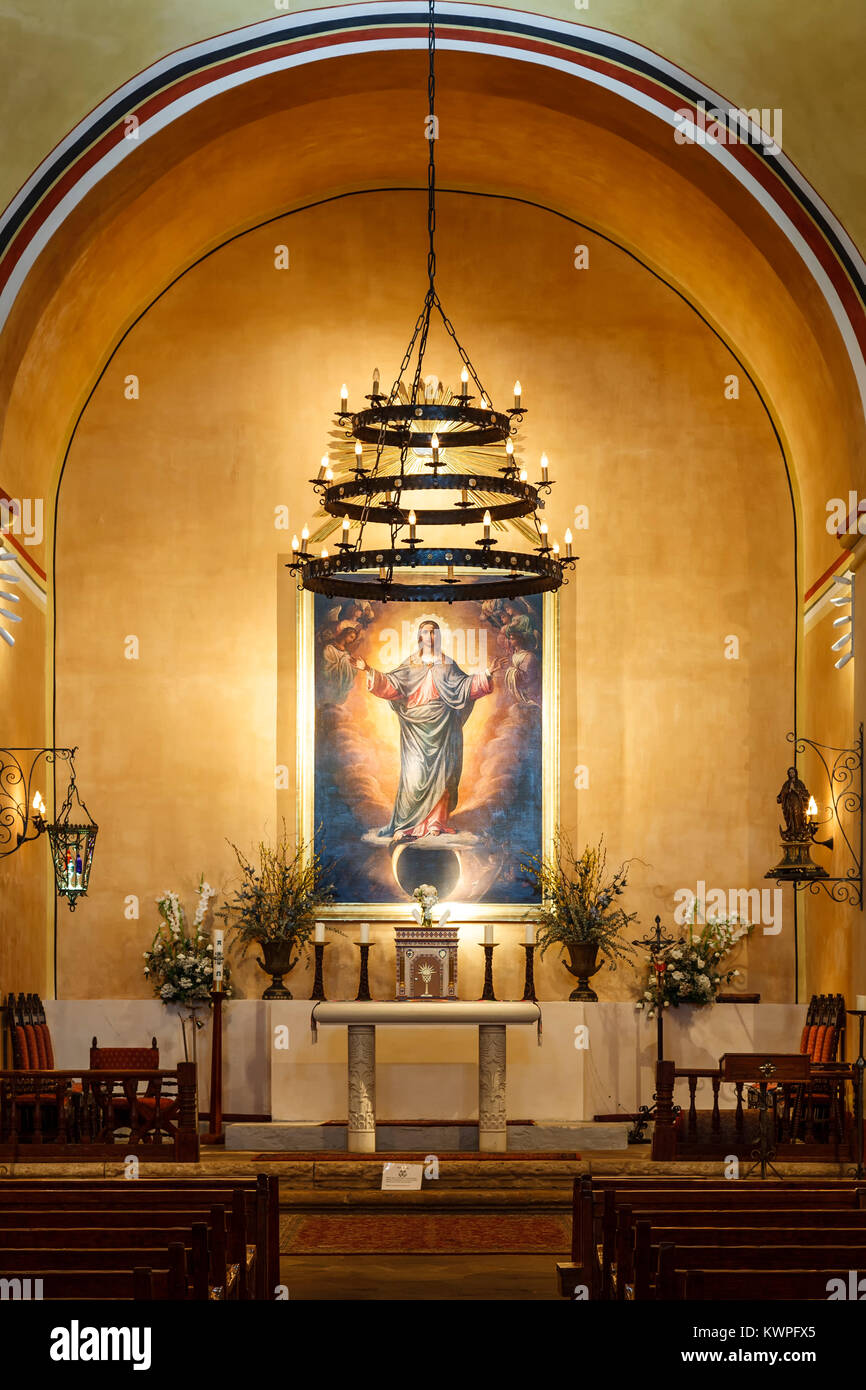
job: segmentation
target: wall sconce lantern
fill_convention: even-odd
[[[9,856],[21,847],[47,833],[51,848],[57,897],[66,897],[71,912],[75,910],[78,899],[86,896],[98,828],[78,792],[74,764],[75,748],[0,748],[0,858]],[[47,766],[63,760],[69,763],[70,779],[64,801],[54,823],[47,822],[45,803],[39,790],[33,788],[38,763],[43,757]],[[81,814],[72,819],[74,801]]]
[[[789,767],[786,780],[777,797],[786,825],[780,828],[782,856],[777,865],[765,874],[765,878],[794,883],[795,891],[807,885],[813,894],[823,886],[834,901],[862,907],[863,724],[860,724],[854,747],[838,748],[788,734],[796,755],[803,754],[807,747],[817,754],[825,771],[830,791],[831,805],[826,808],[826,816],[821,820],[821,809],[798,775],[796,766]],[[834,821],[852,862],[845,876],[832,876],[811,858],[812,844],[833,850],[834,836],[818,840],[817,831]]]

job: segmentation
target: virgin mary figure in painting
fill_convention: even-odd
[[[451,658],[441,652],[441,628],[431,620],[425,620],[418,628],[418,651],[387,675],[368,666],[363,659],[356,660],[357,669],[367,673],[367,688],[374,696],[390,701],[400,724],[400,780],[391,821],[378,834],[404,840],[455,832],[448,821],[456,807],[463,760],[463,726],[472,711],[475,700],[493,692],[492,672],[488,670],[482,675],[468,675]]]

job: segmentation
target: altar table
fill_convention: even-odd
[[[348,1029],[348,1151],[375,1153],[375,1027],[386,1025],[423,1027],[478,1025],[479,1150],[505,1151],[507,1147],[506,1112],[506,1026],[536,1023],[541,1044],[541,1008],[534,1002],[455,1001],[426,1003],[408,1001],[392,1002],[363,1001],[357,1002],[318,1002],[311,1012],[311,1026],[314,1042],[320,1025],[346,1025]]]

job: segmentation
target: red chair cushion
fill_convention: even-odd
[[[150,1048],[118,1047],[116,1048],[91,1048],[90,1063],[91,1069],[98,1070],[159,1070],[159,1049]]]

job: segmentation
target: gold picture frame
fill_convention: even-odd
[[[314,797],[316,720],[315,701],[315,646],[314,595],[306,590],[296,590],[296,745],[297,831],[299,842],[312,843],[315,827]],[[557,592],[542,595],[543,639],[542,664],[542,845],[544,854],[551,851],[559,813],[560,783],[560,598]],[[494,922],[522,922],[538,920],[539,908],[518,903],[462,902],[449,900],[451,923]],[[323,920],[386,922],[405,921],[409,903],[343,902],[318,911]],[[431,569],[430,579],[440,572]]]

